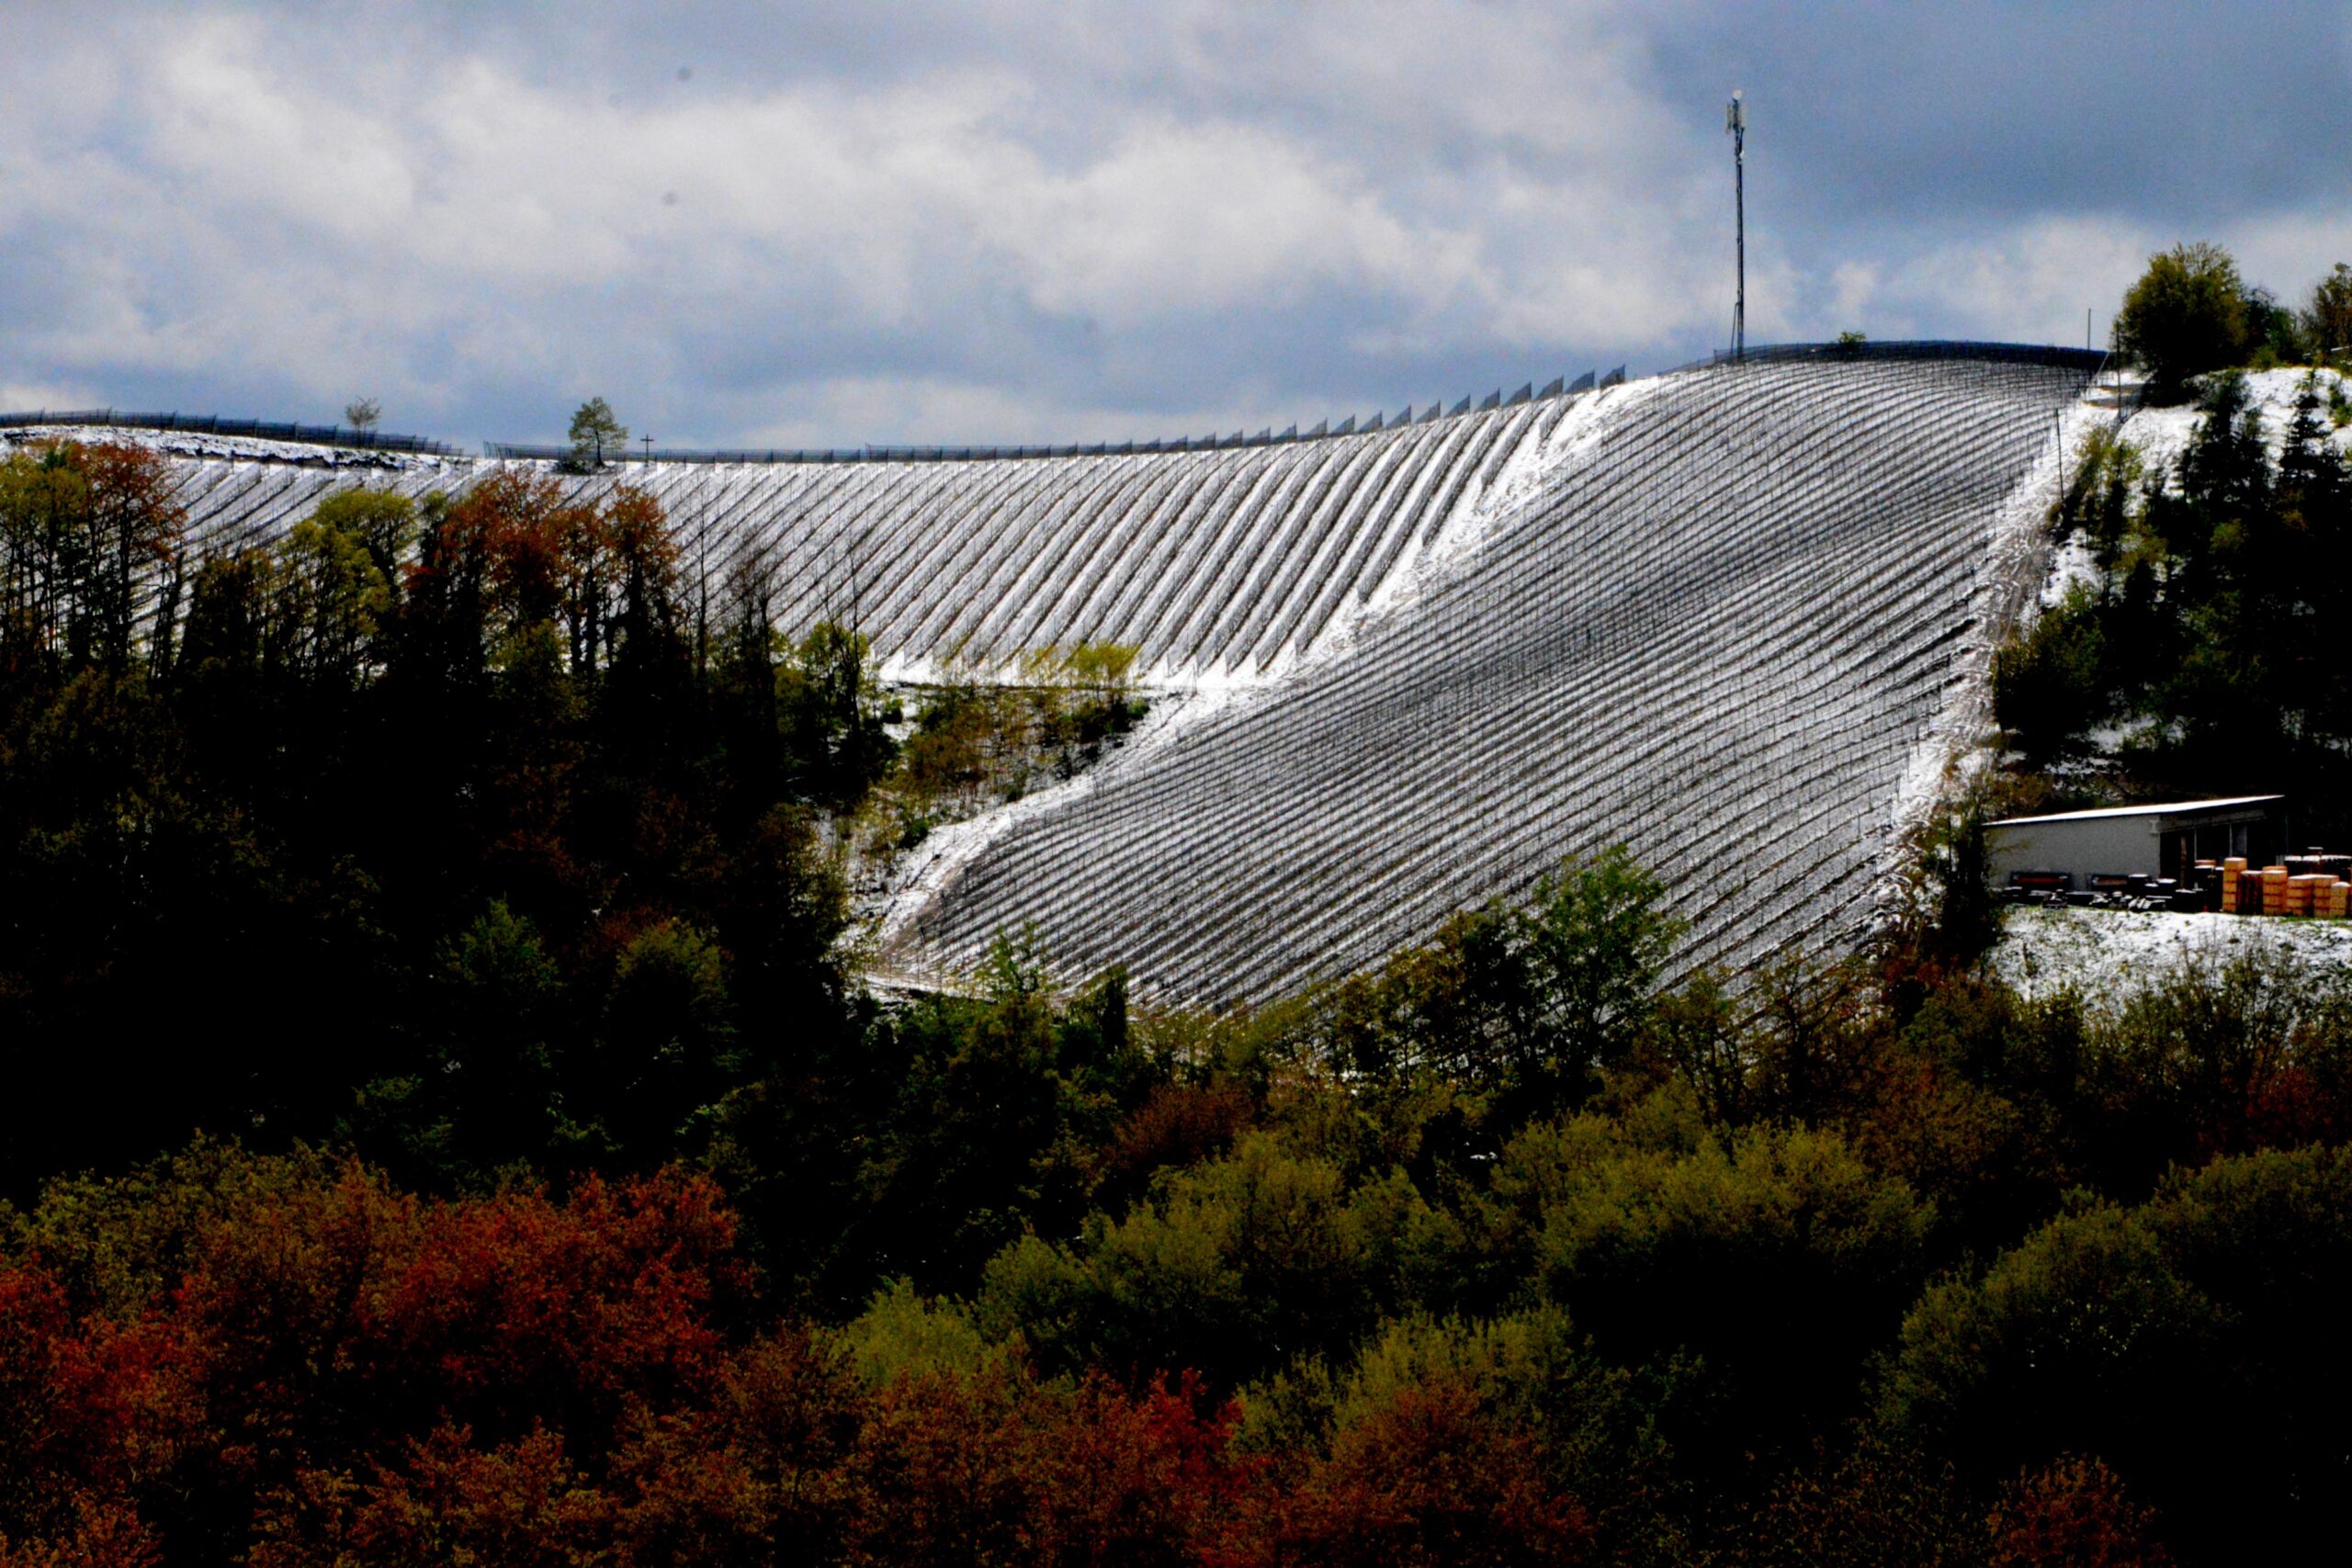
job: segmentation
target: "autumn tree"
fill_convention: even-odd
[[[1458,1382],[1409,1386],[1336,1435],[1329,1458],[1316,1461],[1295,1489],[1269,1500],[1244,1529],[1238,1561],[1255,1565],[1341,1565],[1345,1568],[1433,1568],[1451,1563],[1570,1564],[1589,1560],[1593,1531],[1582,1506],[1551,1484],[1537,1444],[1494,1417]]]
[[[65,443],[34,453],[17,453],[0,464],[0,600],[8,613],[11,638],[18,645],[119,672],[131,668],[142,618],[155,634],[147,651],[155,664],[168,665],[181,579],[184,512],[175,498],[165,461],[148,448],[118,443],[89,445]],[[153,615],[141,616],[152,592]]]

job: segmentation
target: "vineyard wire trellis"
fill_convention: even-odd
[[[1562,856],[1626,840],[1668,878],[1671,907],[1694,923],[1686,962],[1726,963],[1853,940],[1884,866],[1901,779],[1947,689],[1983,657],[1977,603],[1986,525],[2092,372],[2098,356],[2011,345],[1871,344],[1751,348],[1745,362],[1602,388],[1598,376],[1310,439],[1121,444],[1127,451],[916,458],[867,448],[835,462],[630,460],[564,481],[592,494],[621,479],[650,490],[671,513],[703,598],[741,562],[758,561],[785,629],[846,611],[901,674],[968,651],[1009,660],[1031,644],[1091,638],[1142,646],[1141,678],[1169,692],[1231,681],[1265,694],[1092,774],[1084,795],[1030,812],[901,926],[894,963],[937,975],[967,967],[997,928],[1035,919],[1065,975],[1125,961],[1144,990],[1180,999],[1245,999],[1358,966],[1487,896],[1517,897]],[[276,536],[354,474],[215,451],[165,448],[199,549],[228,549]],[[458,490],[511,463],[554,472],[551,457],[469,457],[384,451],[363,480],[410,494]],[[1716,845],[1762,845],[1727,874]]]
[[[177,413],[133,412],[107,409],[95,410],[0,412],[0,429],[79,428],[120,429],[248,439],[402,455],[448,457],[462,455],[458,447],[422,436],[385,433],[343,426],[318,426]]]

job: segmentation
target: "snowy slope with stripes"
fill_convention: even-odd
[[[1143,678],[1160,686],[1250,680],[1294,662],[1348,605],[1364,601],[1520,448],[1560,419],[1576,400],[1555,397],[1359,434],[1192,451],[969,460],[803,463],[632,463],[577,482],[591,489],[625,479],[657,494],[685,547],[690,571],[717,587],[738,562],[758,558],[774,571],[777,624],[797,628],[827,616],[858,623],[893,678],[920,679],[949,660],[981,663],[1085,639],[1137,645]],[[359,482],[411,494],[459,490],[503,466],[546,467],[503,460],[379,456],[256,442],[144,435],[175,455],[198,552],[282,533],[331,491]],[[20,440],[63,433],[121,440],[125,433],[27,431]]]
[[[1138,739],[1078,781],[933,836],[915,858],[883,926],[885,967],[911,979],[967,973],[998,931],[1033,922],[1067,977],[1124,963],[1142,993],[1208,1005],[1257,999],[1364,965],[1487,897],[1518,897],[1565,856],[1622,843],[1665,878],[1690,932],[1683,961],[1739,965],[1777,951],[1849,945],[1871,925],[1903,824],[1981,699],[1991,637],[2041,568],[2034,529],[2090,367],[2066,351],[1880,347],[1777,355],[1347,436],[1192,451],[934,461],[629,464],[623,476],[661,497],[702,582],[755,559],[773,570],[779,626],[854,619],[901,680],[1087,638],[1135,644],[1160,705]],[[461,491],[503,460],[382,456],[155,436],[175,459],[194,535],[209,547],[276,535],[336,488]]]
[[[1563,858],[1623,843],[1668,884],[1673,911],[1690,925],[1681,962],[1737,967],[1776,953],[1849,946],[1872,925],[1904,823],[1980,705],[1993,630],[2041,575],[2041,551],[2014,547],[2051,500],[2065,422],[2085,384],[2080,365],[1884,356],[1854,363],[1771,362],[1634,383],[1540,433],[1409,580],[1394,582],[1332,656],[1128,752],[1053,795],[958,829],[894,913],[888,953],[901,969],[945,976],[970,966],[996,931],[1030,921],[1069,975],[1125,963],[1143,989],[1204,1005],[1254,1000],[1363,966],[1487,897],[1521,897]]]

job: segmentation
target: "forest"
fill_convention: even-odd
[[[1962,841],[1944,845],[1941,905],[1849,962],[1674,978],[1660,888],[1623,852],[1564,864],[1524,902],[1464,911],[1375,971],[1260,1009],[1208,1015],[1144,1006],[1115,970],[1060,990],[1031,937],[1009,931],[962,992],[892,996],[862,978],[843,865],[858,835],[911,840],[955,798],[1076,766],[1135,716],[1114,656],[1040,658],[1037,692],[886,694],[853,627],[774,632],[755,564],[709,603],[686,590],[667,519],[625,484],[594,500],[518,472],[423,505],[355,488],[271,544],[192,559],[159,458],[141,446],[55,444],[0,468],[0,1564],[413,1562],[2200,1564],[2312,1556],[2335,1540],[2352,1372],[2340,1310],[2352,1278],[2352,984],[2256,944],[2125,997],[2018,994],[1979,962],[1990,933]],[[2327,785],[2333,688],[2222,667],[2211,679],[2268,705],[2215,705],[2179,638],[2263,672],[2298,647],[2243,599],[2279,575],[2317,583],[2333,536],[2262,518],[2341,516],[2341,474],[2298,435],[2274,466],[2222,379],[2177,491],[2157,493],[2103,447],[2064,501],[2126,586],[2044,620],[2107,641],[2038,633],[2002,666],[2002,714],[2022,751],[2054,759],[2123,703],[2164,716],[2147,766],[2201,713]]]
[[[1996,657],[1997,716],[2018,757],[2007,782],[2013,804],[2051,810],[2136,798],[2195,798],[2257,788],[2289,795],[2314,842],[2352,839],[2352,659],[2328,632],[2352,606],[2352,468],[2335,434],[2352,417],[2343,378],[2305,372],[2285,428],[2268,432],[2240,372],[2230,369],[2201,384],[2195,431],[2177,465],[2149,464],[2128,439],[2096,431],[2053,517],[2054,533],[2084,551],[2089,570],[2028,633]]]

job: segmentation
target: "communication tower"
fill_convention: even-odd
[[[1725,130],[1734,139],[1735,159],[1736,222],[1736,299],[1732,354],[1735,361],[1744,360],[1745,319],[1744,162],[1746,116],[1742,92],[1736,90],[1727,105],[1725,114]]]

